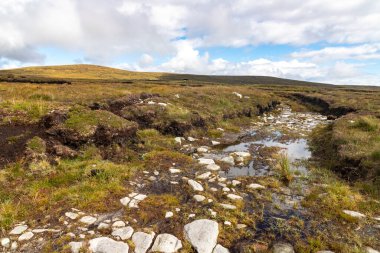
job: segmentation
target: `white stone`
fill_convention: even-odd
[[[352,217],[362,219],[360,218],[364,218],[367,216],[363,214],[355,211],[347,210],[343,210],[344,213]]]
[[[157,236],[154,243],[152,247],[152,251],[155,252],[173,253],[178,251],[178,250],[182,248],[182,244],[180,240],[176,237],[170,234],[161,234]]]
[[[180,137],[175,137],[175,142],[181,145],[182,143],[182,138]]]
[[[211,209],[209,209],[211,216],[216,217],[217,213],[218,212],[216,212]]]
[[[20,236],[18,239],[18,241],[25,241],[29,240],[34,236],[33,232],[27,232],[21,235]]]
[[[114,228],[119,228],[127,226],[126,225],[124,221],[117,221],[113,223],[112,226]]]
[[[210,190],[214,192],[217,192],[219,190],[217,188],[213,187],[211,187]]]
[[[212,172],[206,172],[202,174],[197,176],[196,178],[199,179],[204,179],[202,180],[207,179],[210,177],[211,173]]]
[[[95,223],[97,219],[95,217],[89,216],[85,216],[81,218],[80,221],[81,222],[85,224],[89,224],[88,225]]]
[[[197,215],[193,214],[190,214],[189,213],[188,218],[193,218]]]
[[[18,247],[18,244],[15,240],[13,243],[12,241],[11,247],[11,251],[15,251]]]
[[[8,234],[13,235],[18,235],[22,234],[26,229],[27,231],[28,226],[26,225],[19,225],[21,226],[17,226]]]
[[[171,168],[169,169],[170,173],[175,174],[179,173],[182,171],[179,169]]]
[[[74,253],[79,253],[81,249],[83,246],[83,242],[70,242],[69,245],[71,249],[71,252]]]
[[[235,166],[234,158],[232,156],[228,156],[223,158],[219,161],[221,161],[228,164],[233,166],[234,164]]]
[[[213,159],[203,158],[199,158],[198,161],[200,164],[205,165],[215,164],[215,161]]]
[[[233,224],[229,221],[225,221],[224,224],[224,225],[231,226]]]
[[[151,176],[147,179],[150,181],[155,181],[158,179],[154,176]]]
[[[125,227],[117,229],[112,232],[112,236],[119,238],[122,240],[125,240],[130,239],[134,231],[134,229],[130,226],[126,227]]]
[[[156,170],[152,173],[156,176],[158,176],[160,174],[159,171]]]
[[[232,200],[239,200],[244,199],[242,197],[234,194],[228,194],[227,197]]]
[[[273,253],[294,253],[294,251],[293,246],[288,243],[276,243],[273,247]]]
[[[189,181],[188,179],[188,184],[191,186],[194,191],[204,191],[204,190],[203,186],[199,183],[195,181],[190,179]]]
[[[236,180],[232,180],[232,185],[235,186],[239,185],[242,183],[240,181]]]
[[[6,248],[9,248],[11,244],[11,242],[9,238],[2,238],[1,241],[1,245]]]
[[[217,128],[218,131],[224,132],[224,129],[222,128]]]
[[[206,166],[206,169],[213,171],[216,171],[220,170],[220,166],[216,164],[210,164]]]
[[[219,231],[218,223],[214,221],[205,219],[200,219],[202,220],[197,220],[190,223],[184,226],[184,231],[185,237],[189,242],[198,252],[207,253],[212,253],[213,250],[217,242]]]
[[[237,224],[237,228],[240,229],[246,228],[248,226],[244,224]]]
[[[229,253],[229,250],[228,249],[224,247],[219,244],[217,244],[212,253]]]
[[[211,141],[212,145],[214,145],[215,146],[220,144],[220,142],[216,141]]]
[[[146,197],[147,199],[147,195],[141,194],[139,194],[135,196],[134,199],[141,201],[143,201]]]
[[[374,249],[370,247],[366,247],[365,250],[366,253],[380,253],[379,251]]]
[[[229,204],[223,204],[223,203],[219,205],[225,209],[232,210],[236,209],[236,206]]]
[[[235,92],[232,93],[241,99],[243,97],[242,94]]]
[[[110,225],[106,223],[102,222],[98,225],[98,230],[104,230],[110,228]]]
[[[174,213],[170,211],[168,211],[167,213],[166,211],[165,218],[169,218],[173,217]]]
[[[92,252],[93,253],[128,253],[129,249],[129,245],[123,242],[118,242],[107,237],[99,237],[101,238],[96,238],[89,241],[89,245],[90,244],[89,248]]]
[[[225,192],[230,192],[231,191],[230,188],[226,187],[223,187],[222,191]]]
[[[208,152],[208,147],[203,146],[198,148],[197,147],[197,152],[200,153],[204,153]]]
[[[188,137],[187,140],[191,142],[193,142],[197,140],[198,139],[196,139],[192,137]]]
[[[251,189],[266,189],[264,188],[266,187],[259,184],[253,183],[247,186],[247,187]]]
[[[193,197],[197,202],[201,202],[205,200],[207,198],[201,195],[194,195]]]
[[[65,216],[73,220],[77,219],[79,215],[76,213],[71,212],[67,212],[66,211]]]
[[[135,244],[135,248],[134,252],[137,253],[146,253],[147,251],[150,247],[153,241],[155,234],[155,233],[148,234],[143,232],[137,232],[133,234],[132,239],[134,246]]]
[[[233,154],[239,157],[246,158],[250,157],[252,155],[248,152],[234,152]]]

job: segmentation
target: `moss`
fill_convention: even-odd
[[[121,130],[130,126],[135,125],[135,123],[131,122],[120,117],[110,112],[102,110],[98,110],[94,111],[81,106],[74,106],[68,114],[68,119],[64,122],[64,126],[68,128],[78,132],[81,134],[86,136],[92,134],[96,130],[97,126],[101,125],[118,130]]]
[[[152,169],[167,169],[173,165],[174,162],[178,167],[184,167],[188,166],[193,163],[193,162],[192,158],[188,156],[178,152],[172,151],[153,151],[144,155],[144,159],[146,166]]]
[[[34,152],[38,154],[44,154],[46,151],[46,142],[44,140],[37,136],[35,136],[27,142],[27,148]]]

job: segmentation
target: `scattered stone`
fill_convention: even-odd
[[[197,148],[197,152],[200,153],[207,153],[209,149],[208,147],[204,146]]]
[[[233,157],[232,156],[229,156],[222,158],[221,161],[228,164],[233,166],[234,164],[235,166],[235,162]]]
[[[241,99],[242,97],[243,99],[243,95],[239,93],[235,92],[232,93]]]
[[[174,213],[170,211],[168,212],[167,213],[166,211],[165,218],[169,218],[173,217]]]
[[[156,237],[156,238],[151,250],[154,252],[158,252],[171,253],[177,252],[178,250],[182,248],[182,244],[180,240],[176,237],[170,234],[161,234]]]
[[[156,170],[152,173],[156,176],[158,176],[160,174],[159,171]]]
[[[294,250],[292,245],[287,243],[276,243],[275,245],[274,243],[273,250],[272,248],[273,252],[274,253],[294,253]]]
[[[205,219],[200,219],[202,220],[197,220],[190,223],[184,226],[184,231],[185,237],[189,242],[198,252],[207,253],[212,253],[215,246],[217,242],[219,231],[218,223],[214,221]]]
[[[105,230],[110,228],[110,225],[106,223],[102,222],[98,225],[98,230]]]
[[[224,132],[224,129],[222,128],[217,128],[218,131]]]
[[[18,238],[18,241],[26,241],[31,239],[34,235],[34,233],[32,232],[27,232],[23,234]]]
[[[228,249],[224,247],[219,244],[217,244],[212,253],[229,253],[229,250]]]
[[[228,210],[235,210],[236,208],[236,206],[229,204],[222,204],[224,203],[220,204],[221,207]]]
[[[247,186],[248,188],[256,190],[254,189],[265,189],[265,186],[255,183],[253,183]]]
[[[199,179],[208,179],[210,177],[211,173],[212,172],[206,172],[202,174],[197,176],[196,178]]]
[[[211,141],[212,145],[214,145],[215,146],[220,144],[220,142],[216,141]]]
[[[201,195],[194,195],[193,197],[197,202],[201,202],[205,200],[207,198]]]
[[[130,239],[134,231],[134,229],[130,226],[126,227],[125,227],[117,229],[112,232],[112,236],[119,238],[122,240],[125,240]]]
[[[188,137],[187,140],[191,142],[193,142],[197,140],[198,139],[196,139],[192,137]]]
[[[90,246],[89,247],[90,250],[94,253],[128,253],[129,249],[129,248],[128,244],[122,242],[118,242],[107,237],[102,237],[94,239],[93,239],[89,241]]]
[[[13,243],[12,241],[11,247],[11,251],[15,251],[18,247],[18,244],[15,240]]]
[[[379,251],[374,249],[370,247],[366,247],[365,250],[366,253],[380,253]]]
[[[344,213],[354,218],[358,218],[359,219],[364,218],[367,216],[359,212],[348,210],[343,210],[343,214]]]
[[[9,248],[11,244],[11,242],[9,238],[2,238],[1,241],[1,246],[6,247],[4,248]]]
[[[210,190],[214,192],[217,192],[219,190],[217,188],[213,187],[211,187]]]
[[[194,214],[189,214],[188,218],[193,218],[197,215]]]
[[[135,248],[134,252],[137,253],[146,253],[147,251],[150,247],[153,241],[155,234],[155,233],[148,234],[143,232],[137,232],[133,234],[132,239],[133,242],[135,246]]]
[[[154,176],[151,176],[147,179],[150,181],[155,181],[158,179]]]
[[[230,192],[231,191],[230,188],[226,187],[223,187],[222,191],[225,192]]]
[[[233,224],[229,221],[225,221],[224,224],[224,225],[231,226]]]
[[[69,245],[71,249],[71,252],[74,253],[80,253],[80,251],[83,246],[83,242],[70,242]]]
[[[85,216],[81,218],[80,221],[81,222],[85,224],[91,225],[91,224],[95,223],[97,219],[95,217],[89,216]]]
[[[17,226],[8,234],[13,235],[19,235],[23,233],[24,231],[28,229],[28,226],[26,225],[19,225],[21,226]]]
[[[220,170],[220,166],[216,164],[210,164],[206,166],[206,169],[213,171],[216,171]]]
[[[190,179],[189,181],[188,179],[188,184],[191,186],[194,191],[204,191],[204,190],[203,186],[199,183],[195,181]]]
[[[234,152],[233,154],[239,157],[246,158],[251,157],[251,154],[248,152]]]
[[[247,227],[247,225],[243,224],[237,224],[237,228],[239,229],[243,229]]]
[[[126,225],[124,221],[117,221],[113,223],[112,226],[114,228],[119,228],[127,226]]]
[[[240,181],[236,180],[232,180],[232,185],[235,186],[239,185],[242,183]]]
[[[179,169],[171,168],[169,169],[170,173],[175,174],[179,173],[182,171]]]
[[[76,213],[71,212],[67,212],[66,211],[65,216],[71,219],[72,220],[73,220],[77,219],[79,215]]]
[[[242,197],[234,194],[228,194],[227,197],[232,200],[239,200],[244,199]]]
[[[198,160],[200,164],[205,165],[215,164],[214,160],[213,159],[203,158],[199,158]]]
[[[176,137],[175,140],[175,142],[181,145],[182,143],[182,139],[184,138],[180,137]]]

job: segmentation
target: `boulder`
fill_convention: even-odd
[[[129,252],[129,248],[128,244],[122,242],[118,242],[107,237],[99,237],[101,238],[96,238],[89,241],[90,246],[89,247],[90,251],[94,253],[127,253]]]
[[[152,252],[156,252],[173,253],[178,251],[178,250],[182,248],[182,244],[180,240],[176,237],[170,234],[161,234],[157,236],[152,248]]]
[[[212,253],[229,253],[229,250],[228,249],[224,247],[219,244],[217,244]]]
[[[218,223],[214,221],[205,219],[201,219],[192,222],[184,226],[184,232],[186,240],[200,253],[212,253],[214,248],[217,242],[219,231]]]
[[[137,232],[133,234],[132,239],[133,242],[135,246],[135,248],[134,252],[137,253],[146,253],[147,251],[150,247],[153,241],[155,234],[153,233],[150,234],[142,232]]]
[[[130,226],[126,227],[125,227],[117,229],[112,232],[112,236],[117,237],[115,238],[120,238],[121,240],[125,240],[130,239],[134,231],[134,229]]]

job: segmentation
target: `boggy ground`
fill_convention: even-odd
[[[60,83],[41,81],[29,83],[27,76],[19,82],[0,83],[0,144],[3,149],[0,158],[0,221],[3,251],[28,252],[74,252],[82,246],[82,251],[97,251],[96,247],[111,247],[110,252],[128,249],[145,253],[139,239],[147,240],[144,244],[154,251],[165,251],[195,252],[268,252],[279,249],[301,252],[316,252],[322,250],[337,252],[371,252],[369,247],[379,250],[379,197],[376,185],[379,141],[377,137],[379,129],[376,91],[340,89],[329,88],[324,90],[317,86],[245,86],[238,82],[233,85],[213,80],[199,81],[162,78],[157,74],[151,76],[152,80],[114,80],[94,81],[73,79]],[[210,235],[191,240],[184,229],[189,223],[203,228],[193,233]],[[197,244],[209,239],[208,251],[202,251]],[[99,237],[113,238],[100,241],[91,239]],[[294,93],[301,93],[311,98],[307,99]],[[325,115],[315,114],[307,111],[317,111]],[[343,100],[349,95],[356,99]],[[310,144],[314,155],[307,149]],[[90,76],[98,75],[95,69]],[[292,113],[286,105],[292,106]]]
[[[19,225],[28,239],[20,240],[20,235],[5,235],[18,242],[18,252],[71,252],[77,246],[86,251],[93,243],[92,238],[106,237],[125,242],[140,252],[141,246],[132,234],[142,232],[147,236],[169,234],[175,236],[175,246],[181,240],[180,252],[193,252],[192,242],[185,235],[184,226],[196,220],[206,219],[215,221],[219,224],[218,243],[232,252],[269,252],[276,247],[301,252],[316,252],[320,250],[330,250],[334,252],[366,252],[366,247],[379,248],[379,203],[362,195],[334,176],[321,169],[316,169],[313,161],[304,161],[312,156],[304,142],[313,128],[319,124],[328,124],[326,118],[317,114],[303,113],[293,113],[287,108],[281,108],[269,115],[265,114],[254,121],[251,126],[238,133],[227,133],[221,128],[215,129],[220,133],[214,137],[201,136],[167,137],[152,129],[139,130],[137,134],[143,142],[138,144],[145,152],[141,168],[128,176],[119,189],[101,201],[96,199],[89,200],[81,199],[81,191],[76,193],[81,201],[91,201],[99,210],[82,209],[81,205],[76,205],[61,207],[59,212],[41,213],[37,220],[27,220]],[[88,177],[108,179],[114,173],[105,169],[104,162],[92,160]],[[155,244],[152,238],[148,243],[148,248]],[[96,146],[92,146],[92,152],[96,152]],[[86,163],[87,157],[79,159]],[[287,157],[282,153],[287,150]]]

